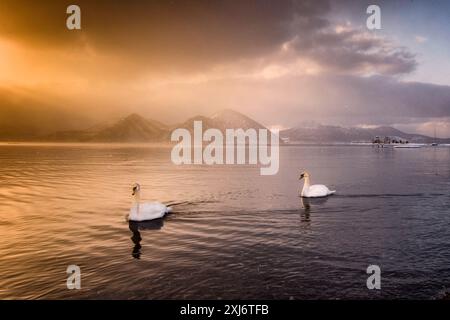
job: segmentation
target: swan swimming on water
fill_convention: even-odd
[[[134,183],[132,191],[133,190],[132,194],[134,197],[134,202],[130,210],[128,218],[129,221],[143,221],[156,219],[161,218],[167,213],[171,211],[171,207],[167,207],[167,206],[159,202],[150,202],[140,203],[140,186],[138,183]]]
[[[325,197],[333,194],[337,191],[333,190],[329,190],[328,186],[322,185],[310,185],[310,177],[309,173],[305,171],[300,174],[299,180],[300,180],[304,178],[305,180],[303,188],[301,193],[301,197],[309,198],[320,197]]]

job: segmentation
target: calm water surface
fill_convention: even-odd
[[[167,299],[184,298],[229,299],[241,298],[282,299],[417,298],[428,299],[437,298],[450,283],[450,148],[392,149],[376,149],[366,146],[289,146],[280,149],[280,172],[274,176],[260,176],[257,166],[175,166],[170,161],[170,148],[160,147],[112,145],[14,145],[2,144],[0,151],[0,298],[46,298]],[[173,205],[174,212],[162,220],[139,224],[126,222],[125,217],[131,204],[131,184],[137,181],[142,185],[142,199],[157,200]],[[299,188],[298,174],[301,169],[309,169],[313,183],[324,183],[337,190],[337,194],[327,199],[304,202],[298,197]],[[380,265],[382,272],[382,290],[370,292],[366,287],[366,267],[371,264]],[[66,289],[66,267],[72,264],[80,265],[82,273],[82,290]]]

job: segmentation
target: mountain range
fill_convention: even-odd
[[[387,136],[394,137],[400,137],[407,140],[412,143],[430,143],[434,142],[441,143],[450,143],[450,139],[433,138],[425,135],[406,133],[392,127],[385,126],[371,127],[347,127],[323,125],[319,125],[310,127],[308,126],[291,128],[280,132],[280,138],[287,139],[291,142],[314,143],[330,143],[371,142],[376,136],[383,137]]]
[[[177,128],[185,128],[192,132],[194,125],[194,121],[202,121],[203,131],[211,128],[215,128],[224,132],[226,128],[235,129],[241,128],[245,130],[250,128],[259,129],[268,129],[262,125],[241,113],[228,109],[226,109],[209,117],[199,115],[191,118],[181,123],[171,126],[167,125],[155,120],[145,118],[137,114],[132,114],[122,119],[115,123],[99,125],[85,130],[58,131],[49,135],[41,137],[41,140],[49,141],[72,142],[168,142],[172,131]]]
[[[104,123],[82,130],[57,131],[51,134],[41,136],[33,140],[57,142],[169,142],[171,133],[175,128],[186,128],[192,132],[194,120],[201,120],[203,125],[203,131],[212,128],[216,128],[224,132],[226,128],[235,129],[241,128],[245,130],[250,128],[259,129],[267,129],[266,127],[252,119],[234,110],[226,109],[209,117],[198,115],[178,124],[170,126],[155,120],[145,118],[137,114],[132,114],[113,123]],[[391,127],[384,126],[367,128],[359,127],[346,127],[322,125],[314,126],[300,126],[281,131],[280,137],[291,142],[314,143],[363,142],[371,142],[375,136],[398,136],[414,143],[429,143],[433,142],[444,143],[450,143],[450,139],[437,139],[423,135],[406,133]]]

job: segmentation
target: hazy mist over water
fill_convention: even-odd
[[[2,144],[0,151],[0,298],[112,298],[271,299],[426,298],[437,298],[444,288],[450,286],[450,192],[450,148],[380,149],[367,146],[289,146],[280,148],[280,172],[273,176],[260,176],[258,167],[242,165],[217,166],[173,165],[170,160],[170,148],[139,145],[44,145]],[[124,219],[131,205],[131,185],[138,181],[142,187],[142,200],[157,200],[173,206],[173,213],[162,220],[143,223],[129,223]],[[337,194],[327,199],[302,201],[298,195],[303,183],[298,181],[299,171],[310,171],[312,183],[323,183],[337,190]],[[371,264],[378,264],[382,270],[381,291],[366,289],[366,267]],[[66,269],[69,264],[80,265],[82,290],[68,290]]]

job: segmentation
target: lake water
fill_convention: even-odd
[[[368,146],[290,146],[280,148],[280,172],[274,176],[261,176],[257,166],[175,166],[170,161],[170,148],[133,145],[14,145],[2,144],[0,151],[0,298],[51,299],[56,298],[193,299],[344,299],[439,298],[445,287],[450,287],[450,148],[379,149]],[[138,181],[142,187],[142,199],[157,200],[173,205],[174,212],[163,220],[131,225],[124,219],[131,204],[131,185]],[[298,195],[302,185],[298,178],[301,169],[309,170],[313,183],[323,183],[337,190],[337,194],[327,199],[302,202]],[[81,268],[81,290],[66,289],[66,267],[73,264]],[[366,269],[371,263],[381,267],[381,290],[368,290]]]

